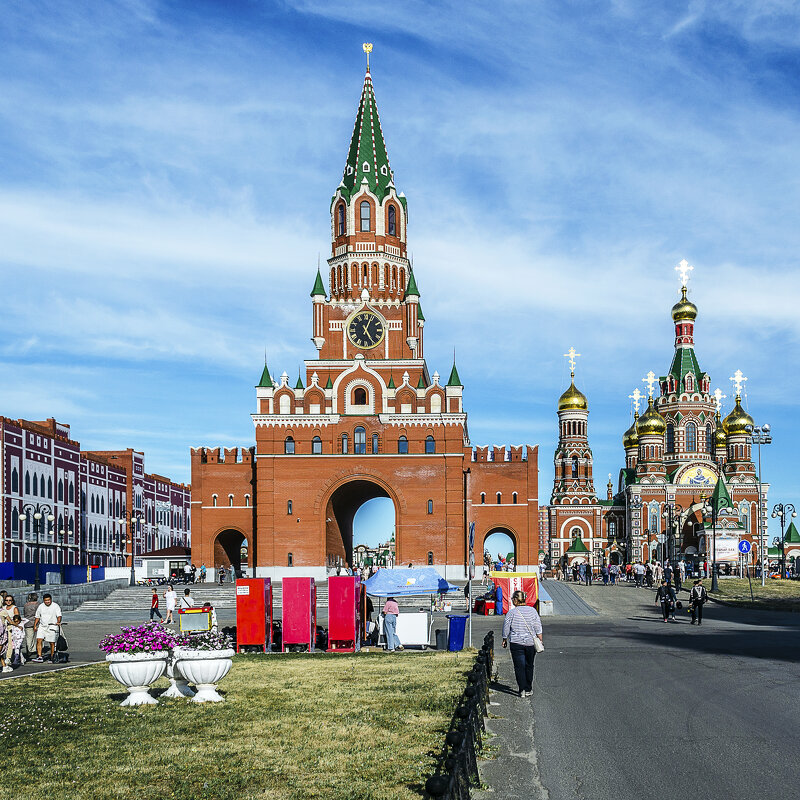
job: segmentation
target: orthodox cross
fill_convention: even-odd
[[[363,43],[362,48],[366,55],[366,67],[368,72],[370,68],[369,65],[369,56],[373,49],[373,43]]]
[[[729,378],[733,383],[736,390],[737,396],[741,397],[744,382],[748,380],[739,369],[734,374],[734,375]]]
[[[636,413],[638,414],[640,401],[643,396],[637,386],[629,397],[629,398],[633,400],[633,406]]]
[[[581,355],[575,351],[575,347],[571,347],[567,353],[563,354],[568,359],[570,366],[571,373],[571,377],[574,377],[575,363],[575,359]]]
[[[648,387],[648,395],[651,400],[652,398],[654,385],[658,382],[656,377],[652,370],[647,373],[646,377],[641,380],[646,383]]]
[[[681,279],[682,287],[686,287],[688,280],[689,276],[689,272],[695,268],[689,264],[687,260],[683,259],[679,263],[674,269],[679,273]]]
[[[713,393],[716,403],[716,410],[718,413],[721,412],[722,404],[722,400],[728,397],[724,394],[723,394],[721,389],[717,388]]]

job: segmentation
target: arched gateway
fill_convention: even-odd
[[[311,293],[313,343],[317,351],[294,381],[286,372],[275,378],[265,365],[256,389],[255,446],[247,450],[196,447],[192,452],[193,562],[212,561],[215,534],[226,526],[241,531],[250,544],[251,566],[258,575],[306,574],[322,578],[333,560],[353,561],[352,522],[358,506],[371,497],[392,497],[396,509],[396,563],[432,564],[449,578],[465,577],[468,560],[468,532],[472,521],[481,531],[499,525],[515,531],[518,568],[538,563],[539,541],[537,448],[473,448],[469,440],[461,380],[454,362],[447,378],[429,369],[424,356],[425,324],[416,277],[407,256],[407,200],[396,188],[378,118],[371,76],[367,73],[345,170],[330,205],[332,242],[326,282],[318,270]]]

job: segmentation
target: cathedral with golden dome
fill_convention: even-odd
[[[752,457],[751,435],[753,420],[741,404],[746,378],[738,369],[731,378],[734,391],[733,409],[722,419],[723,391],[711,389],[711,377],[700,368],[694,348],[694,328],[699,309],[688,298],[687,278],[691,267],[684,261],[676,267],[681,276],[681,297],[671,310],[675,329],[674,354],[667,374],[657,378],[652,371],[643,379],[647,392],[637,389],[631,394],[633,421],[622,437],[625,460],[615,487],[610,474],[605,499],[597,498],[592,477],[593,464],[588,435],[589,403],[575,383],[575,349],[570,349],[571,381],[558,403],[559,439],[554,456],[555,476],[550,503],[547,508],[549,561],[566,566],[585,561],[597,568],[603,564],[653,560],[711,561],[714,552],[718,563],[734,568],[742,557],[750,564],[759,562],[759,489],[763,511],[769,484],[761,483]],[[713,519],[710,512],[710,498],[720,480],[717,496],[724,498]],[[739,543],[746,539],[753,547],[747,556],[740,555]],[[766,547],[766,521],[762,512],[762,536]],[[645,399],[647,404],[641,416],[638,410]]]

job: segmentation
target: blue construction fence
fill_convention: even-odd
[[[82,584],[90,582],[105,580],[105,568],[101,566],[73,565],[63,565],[65,585]],[[7,580],[25,581],[31,584],[35,583],[35,565],[27,562],[1,562],[0,567],[0,581]],[[39,581],[43,584],[48,583],[48,573],[53,573],[59,577],[61,573],[62,566],[58,564],[39,563]],[[59,578],[57,576],[54,581],[58,582]]]

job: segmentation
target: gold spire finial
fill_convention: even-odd
[[[732,381],[736,391],[737,398],[741,398],[742,391],[744,383],[748,380],[738,368],[732,377],[728,378]]]
[[[653,391],[654,385],[658,382],[656,377],[652,370],[647,373],[646,377],[641,380],[646,383],[648,387],[648,398],[652,399],[653,395]]]
[[[629,397],[629,398],[633,400],[633,405],[635,413],[638,414],[640,401],[643,396],[637,386]]]
[[[581,355],[575,351],[575,347],[571,347],[566,354],[562,354],[568,359],[570,366],[571,374],[571,378],[574,378],[575,366],[575,359]]]
[[[366,56],[366,68],[368,73],[370,70],[369,60],[369,56],[373,49],[373,43],[363,43],[362,48]]]
[[[680,274],[682,288],[686,289],[689,276],[689,272],[693,271],[694,267],[690,265],[686,259],[682,259],[674,269]]]
[[[728,397],[724,394],[723,394],[721,389],[717,388],[713,393],[715,400],[716,412],[719,413],[721,412],[722,404],[722,400]]]

